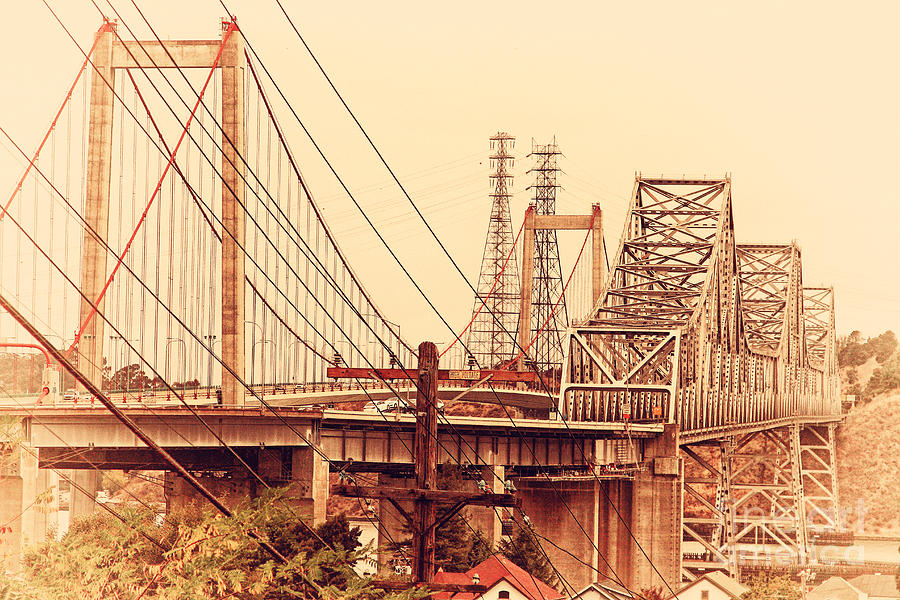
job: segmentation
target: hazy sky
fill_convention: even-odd
[[[900,163],[900,90],[897,65],[900,9],[896,3],[759,2],[755,3],[643,2],[517,2],[395,2],[285,3],[299,27],[349,103],[470,279],[478,273],[488,215],[488,136],[500,129],[517,136],[513,213],[519,220],[528,200],[530,141],[546,142],[555,134],[564,153],[560,212],[586,212],[591,203],[603,204],[609,248],[615,248],[635,171],[653,174],[732,174],[736,230],[740,242],[787,242],[795,238],[803,250],[804,284],[835,286],[840,330],[861,329],[866,335],[900,327],[900,279],[897,275],[898,192],[885,183]],[[472,309],[472,294],[430,238],[315,68],[273,1],[228,1],[243,30],[345,180],[449,322],[463,325]],[[39,0],[9,3],[0,22],[0,42],[6,58],[0,64],[0,124],[27,148],[34,149],[83,57]],[[411,341],[450,338],[379,247],[287,114],[280,116],[327,218],[373,296]],[[223,9],[217,2],[157,0],[140,4],[162,38],[217,38]],[[101,17],[89,0],[48,0],[83,46],[88,47]],[[20,167],[1,143],[0,184],[12,190]],[[113,0],[128,23],[144,38],[151,38],[127,1]],[[581,241],[573,238],[563,248],[567,252]]]

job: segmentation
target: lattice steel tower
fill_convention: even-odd
[[[466,343],[470,353],[482,368],[492,368],[514,356],[520,297],[519,277],[516,256],[513,250],[514,241],[509,204],[510,194],[509,190],[514,176],[508,171],[514,164],[512,152],[516,138],[505,132],[499,132],[490,138],[492,153],[490,157],[491,167],[495,169],[490,176],[493,191],[490,195],[492,205],[473,313],[474,318]]]
[[[563,285],[556,230],[536,229],[534,237],[534,248],[532,290],[531,340],[541,330],[528,352],[540,372],[544,373],[560,366],[563,358],[563,335],[568,324],[568,318],[564,297],[560,301]],[[535,184],[529,188],[534,190],[535,215],[556,214],[557,171],[557,158],[560,154],[555,136],[550,144],[543,145],[532,143],[532,155],[535,159],[535,165],[528,173],[535,173]],[[557,302],[556,313],[552,312]]]

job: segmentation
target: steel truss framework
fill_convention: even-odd
[[[637,176],[616,260],[591,319],[569,330],[559,409],[565,419],[594,421],[651,420],[679,423],[683,441],[740,432],[748,427],[794,419],[840,417],[840,408],[834,350],[834,307],[830,288],[803,289],[799,247],[793,244],[740,246],[735,243],[730,179],[650,179]]]
[[[590,318],[568,330],[558,409],[561,417],[572,421],[659,422],[678,424],[681,455],[685,460],[683,536],[688,553],[682,563],[682,576],[692,578],[702,569],[719,568],[739,576],[740,563],[753,557],[740,554],[757,543],[780,550],[782,560],[804,564],[811,531],[818,527],[840,529],[834,455],[834,423],[840,419],[839,383],[835,357],[834,304],[831,288],[804,288],[800,248],[795,244],[738,245],[735,241],[730,179],[663,179],[637,176],[616,260]]]
[[[509,204],[510,198],[509,190],[513,177],[509,170],[513,166],[514,158],[511,152],[516,139],[508,133],[499,132],[490,138],[493,152],[490,159],[495,171],[490,177],[493,186],[491,215],[488,228],[473,315],[473,322],[465,345],[478,364],[486,368],[494,368],[499,364],[512,358],[515,353],[515,335],[517,326],[520,297],[517,261],[513,250],[514,242]]]
[[[568,325],[568,319],[565,298],[560,298],[563,290],[563,281],[556,229],[537,229],[534,235],[531,329],[536,338],[529,354],[540,372],[558,371],[565,352],[565,330]],[[551,143],[544,145],[534,144],[530,156],[535,157],[535,166],[529,172],[535,172],[534,199],[535,215],[554,215],[556,211],[557,174],[559,170],[557,160],[561,153],[554,137]]]
[[[682,521],[683,541],[694,544],[682,563],[682,577],[692,579],[711,569],[721,569],[738,578],[741,565],[749,562],[805,564],[811,540],[817,531],[833,531],[841,528],[834,454],[834,424],[823,425],[798,425],[761,431],[694,446],[685,445],[681,448],[687,462],[684,481],[685,514]]]

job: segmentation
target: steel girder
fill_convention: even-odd
[[[840,416],[838,381],[834,367],[834,307],[830,288],[803,288],[800,252],[796,245],[739,245],[735,243],[730,179],[660,179],[637,176],[616,259],[591,318],[569,330],[558,409],[563,419],[596,421],[659,420],[677,423],[685,434],[738,431],[749,424],[788,419],[801,421]]]

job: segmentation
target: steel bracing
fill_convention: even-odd
[[[493,152],[490,157],[491,164],[495,171],[490,176],[493,190],[490,194],[492,205],[474,308],[472,325],[469,331],[466,346],[478,365],[488,368],[493,368],[515,356],[515,338],[519,309],[520,293],[517,264],[509,203],[513,176],[510,171],[514,163],[514,158],[511,152],[515,144],[515,138],[506,132],[499,132],[490,138]]]
[[[654,179],[637,176],[625,230],[613,267],[591,318],[570,330],[558,411],[570,420],[616,420],[678,422],[683,443],[747,430],[765,428],[796,420],[818,421],[838,418],[840,411],[837,377],[834,360],[833,306],[830,289],[804,290],[799,248],[795,245],[739,245],[735,243],[730,179]]]
[[[730,178],[672,179],[637,177],[615,262],[591,317],[569,330],[558,409],[562,418],[574,421],[677,423],[684,466],[683,495],[684,578],[693,578],[702,570],[721,569],[739,576],[740,565],[759,559],[760,550],[795,564],[805,564],[812,531],[840,529],[834,453],[834,425],[840,418],[839,378],[836,370],[833,290],[803,286],[801,251],[797,244],[736,244]]]

